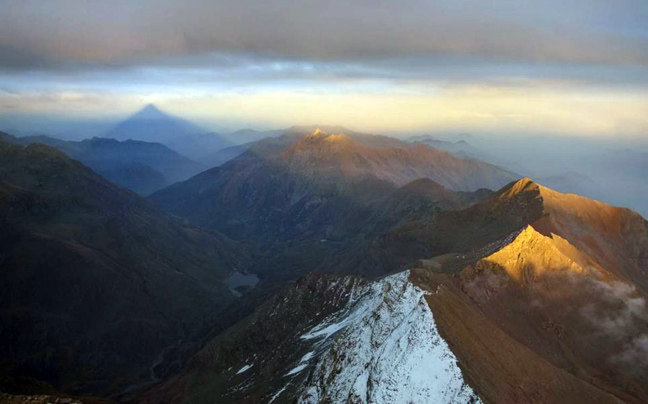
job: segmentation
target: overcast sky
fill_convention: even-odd
[[[116,119],[149,102],[212,128],[245,126],[274,127],[296,124],[327,123],[380,132],[468,131],[489,133],[550,133],[591,136],[617,136],[648,137],[648,2],[644,0],[446,1],[401,0],[395,1],[249,0],[227,1],[202,0],[160,1],[0,0],[0,128],[58,119]]]

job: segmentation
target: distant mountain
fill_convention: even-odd
[[[160,143],[193,160],[200,162],[206,156],[231,145],[226,139],[216,133],[209,133],[205,130],[187,121],[172,116],[161,111],[155,105],[149,104],[141,110],[128,118],[106,133],[104,137],[120,140],[136,140],[156,143]]]
[[[574,172],[567,172],[559,174],[538,178],[538,182],[540,182],[546,186],[561,192],[573,193],[581,195],[588,195],[590,190],[598,186],[596,182],[586,175]]]
[[[285,130],[285,135],[296,137],[301,137],[309,135],[315,132],[322,132],[328,134],[342,134],[367,146],[376,147],[404,147],[403,141],[397,139],[389,136],[364,133],[355,131],[342,126],[320,125],[303,125],[301,126],[293,126]]]
[[[258,141],[263,139],[281,136],[284,132],[284,130],[277,130],[259,131],[251,129],[243,129],[223,136],[231,143],[235,145],[241,145],[247,143]]]
[[[184,180],[204,170],[205,167],[183,156],[161,144],[130,140],[118,141],[113,139],[97,138],[88,139],[78,142],[61,140],[45,136],[14,138],[9,135],[5,134],[5,139],[15,144],[25,145],[35,143],[42,143],[53,147],[63,152],[72,158],[81,162],[112,182],[141,194],[146,195],[176,182]]]
[[[275,138],[284,134],[285,130],[258,131],[250,129],[244,129],[223,136],[229,143],[233,145],[219,150],[214,151],[201,157],[201,163],[210,168],[219,166],[239,156],[258,141],[270,138]]]
[[[478,188],[500,186],[516,178],[514,174],[480,161],[460,159],[445,152],[384,137],[358,134],[348,135],[331,135],[320,130],[308,134],[290,131],[281,137],[259,141],[237,158],[221,166],[204,172],[184,182],[173,185],[152,195],[152,199],[173,213],[203,226],[221,231],[232,238],[246,240],[259,248],[269,259],[259,263],[259,271],[268,276],[294,277],[307,268],[313,269],[359,233],[365,234],[369,220],[377,220],[382,211],[392,209],[391,205],[383,207],[383,201],[409,182],[424,178],[449,191],[439,193],[447,202],[430,201],[440,207],[463,206],[470,197],[446,196],[457,190],[474,190]],[[403,209],[416,207],[404,204]]]
[[[291,211],[290,217],[295,217],[293,209],[314,208],[323,204],[322,195],[345,197],[360,191],[359,199],[368,199],[385,194],[384,189],[393,189],[420,178],[429,178],[450,189],[459,190],[473,190],[485,187],[498,187],[516,178],[516,175],[483,162],[461,159],[423,145],[412,145],[389,138],[378,137],[374,139],[369,135],[331,135],[319,130],[307,135],[299,132],[289,132],[280,138],[264,140],[253,145],[246,152],[223,166],[209,170],[189,180],[156,193],[152,198],[173,212],[214,228],[228,228],[227,223],[241,225],[270,215],[276,218]],[[401,147],[372,146],[375,144],[389,144]],[[353,186],[361,182],[360,188]]]
[[[202,164],[210,168],[216,167],[220,166],[237,157],[241,155],[257,142],[251,142],[244,144],[226,147],[226,148],[218,150],[208,155],[203,156],[201,160]]]
[[[469,206],[402,224],[402,235],[392,234],[388,241],[397,244],[390,254],[399,255],[402,247],[417,239],[422,247],[431,243],[448,248],[445,253],[419,251],[419,262],[412,262],[409,270],[375,281],[349,276],[308,275],[259,307],[252,315],[220,334],[203,348],[178,375],[141,396],[142,403],[218,403],[423,402],[448,403],[640,403],[648,401],[645,341],[648,334],[648,222],[635,212],[571,194],[562,194],[524,178]],[[413,194],[434,189],[423,183],[411,185]],[[437,188],[438,196],[447,192]]]
[[[473,158],[496,164],[500,164],[496,158],[465,140],[451,141],[441,140],[429,135],[423,135],[419,136],[414,136],[406,139],[406,141],[414,143],[421,143],[433,148],[446,151],[456,156],[464,158]]]
[[[238,299],[225,282],[231,275],[247,266],[247,259],[240,246],[219,234],[203,231],[165,213],[155,205],[131,192],[114,185],[54,148],[38,143],[22,146],[0,141],[0,341],[0,385],[15,380],[32,380],[36,383],[46,382],[61,390],[72,393],[90,393],[111,396],[127,390],[141,388],[162,378],[181,363],[185,357],[199,347],[202,340],[221,320],[219,312]]]
[[[230,139],[235,145],[219,150],[203,157],[200,162],[209,167],[216,167],[225,163],[237,157],[253,146],[255,147],[255,153],[266,153],[272,150],[276,151],[289,145],[300,138],[308,135],[316,130],[320,130],[332,133],[343,133],[347,136],[368,146],[383,147],[403,147],[406,145],[401,141],[392,137],[368,134],[352,131],[343,127],[335,126],[323,126],[319,127],[310,125],[308,126],[293,126],[289,128],[281,130],[262,132],[247,130],[240,131],[245,139],[256,139],[247,143],[239,144],[238,140]],[[226,137],[237,136],[238,132],[235,133]]]
[[[294,172],[306,172],[321,173],[329,180],[338,178],[355,179],[370,177],[386,181],[399,187],[418,178],[429,178],[450,189],[457,191],[473,191],[480,188],[497,188],[518,177],[512,173],[483,162],[457,158],[443,152],[421,145],[409,146],[390,139],[390,146],[368,143],[363,139],[342,134],[334,135],[317,130],[311,134],[302,138],[281,155],[281,159],[289,161],[290,169]]]

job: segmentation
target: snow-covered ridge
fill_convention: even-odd
[[[424,297],[425,292],[408,281],[409,271],[385,278],[367,287],[356,298],[351,300],[347,310],[342,310],[300,337],[304,340],[313,340],[315,346],[326,349],[318,357],[312,374],[300,390],[298,402],[304,404],[313,404],[321,402],[348,403],[479,403],[479,399],[465,382],[454,355],[437,331],[432,313]]]

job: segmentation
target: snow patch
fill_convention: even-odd
[[[290,383],[288,383],[282,388],[278,391],[273,396],[267,404],[271,404],[273,402],[286,390]]]
[[[300,364],[284,375],[284,376],[288,376],[296,374],[300,372],[308,366],[307,364]]]
[[[312,351],[306,354],[301,358],[300,363],[309,361],[314,355],[314,352]]]
[[[307,385],[302,388],[298,404],[313,404],[321,402],[345,402],[382,404],[419,403],[454,404],[480,403],[479,399],[465,382],[452,352],[437,331],[432,312],[424,298],[425,292],[408,281],[409,270],[386,278],[358,290],[353,290],[354,295],[347,308],[328,318],[309,332],[300,337],[305,340],[317,338],[320,349],[326,345],[325,353],[320,356]],[[293,374],[303,370],[308,364],[301,364],[287,374]]]
[[[244,365],[240,370],[236,372],[237,375],[242,373],[245,372],[251,368],[252,368],[253,365]]]

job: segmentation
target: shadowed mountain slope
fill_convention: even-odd
[[[183,361],[219,321],[218,312],[236,299],[223,281],[235,271],[247,265],[239,245],[222,236],[198,229],[166,214],[159,208],[131,192],[115,186],[57,150],[41,144],[23,147],[0,142],[0,341],[0,375],[4,377],[28,377],[47,382],[64,391],[111,395],[156,381]]]
[[[114,183],[143,195],[147,195],[171,184],[188,178],[203,170],[203,166],[183,156],[161,144],[130,140],[118,141],[113,139],[97,138],[88,139],[78,142],[61,140],[45,136],[39,136],[16,138],[6,135],[5,138],[11,143],[25,145],[36,143],[46,144],[63,152],[72,158],[81,162]]]

